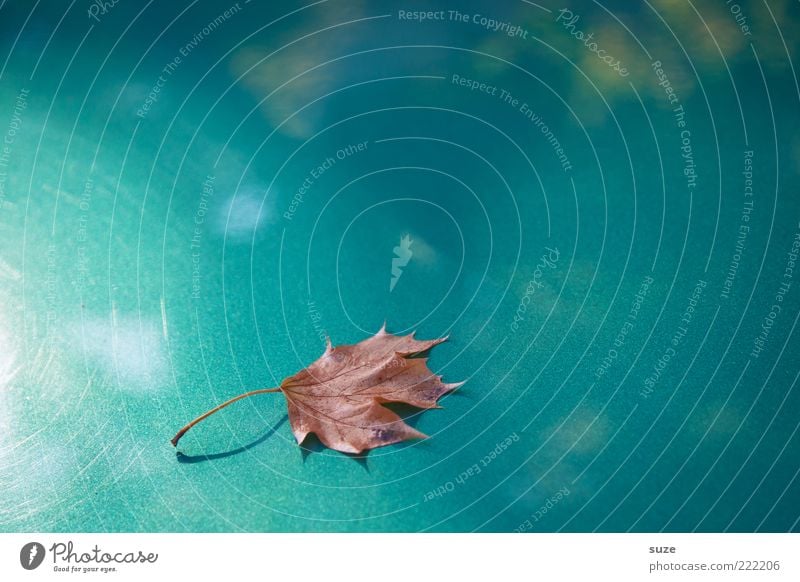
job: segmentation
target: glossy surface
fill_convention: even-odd
[[[577,3],[568,14],[550,2],[458,2],[459,17],[450,3],[331,2],[119,3],[105,9],[13,1],[0,6],[0,129],[5,139],[0,166],[0,530],[5,531],[627,531],[797,531],[800,459],[797,319],[800,290],[792,252],[798,233],[798,85],[795,75],[800,10],[795,2],[741,2],[748,30],[724,2]],[[379,449],[360,459],[293,440],[280,394],[244,399],[186,435],[178,456],[168,440],[185,422],[235,394],[277,384],[321,355],[328,334],[335,343],[354,343],[377,331],[385,320],[394,334],[417,329],[421,338],[452,337],[431,355],[430,369],[466,386],[409,422],[430,439]],[[438,12],[422,23],[409,13],[423,8]]]

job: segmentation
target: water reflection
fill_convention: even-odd
[[[101,365],[105,373],[118,376],[121,388],[128,390],[154,389],[162,385],[167,369],[167,360],[161,322],[124,315],[114,316],[110,319],[94,318],[81,322],[77,322],[72,325],[71,334],[75,341],[75,345],[94,361]]]
[[[268,198],[264,191],[251,186],[243,188],[235,194],[227,198],[220,206],[214,218],[214,228],[217,234],[225,237],[228,242],[235,242],[249,243],[260,228],[276,221],[274,206],[275,193],[270,193]]]

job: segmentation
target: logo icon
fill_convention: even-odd
[[[45,557],[45,549],[43,545],[37,542],[29,542],[23,546],[20,552],[20,562],[23,568],[27,570],[33,570],[40,566]]]
[[[399,279],[402,274],[402,267],[406,267],[413,255],[413,253],[410,248],[413,241],[410,239],[409,235],[405,235],[400,240],[399,246],[394,247],[393,251],[396,257],[392,259],[392,276],[390,282],[390,292],[392,292]]]

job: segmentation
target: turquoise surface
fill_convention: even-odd
[[[800,94],[796,73],[800,8],[796,2],[541,2],[175,2],[33,2],[0,2],[0,448],[0,531],[797,531],[800,527],[800,361],[798,352],[800,209],[798,185]],[[451,339],[433,351],[429,367],[449,381],[467,381],[438,411],[401,410],[428,439],[377,449],[359,459],[293,439],[281,394],[249,397],[188,432],[177,453],[168,440],[187,421],[240,392],[275,385],[321,356],[328,335],[334,343],[354,343],[377,331],[385,320],[390,332]]]

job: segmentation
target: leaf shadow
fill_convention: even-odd
[[[189,464],[217,460],[234,456],[247,451],[259,445],[275,434],[278,430],[288,419],[288,415],[284,415],[274,426],[270,427],[268,431],[253,441],[247,444],[232,450],[215,453],[196,455],[187,455],[177,450],[176,455],[178,462]]]
[[[330,451],[319,439],[314,433],[310,433],[300,446],[302,462],[305,464],[306,460],[313,454],[325,451]],[[368,451],[358,454],[347,453],[339,452],[339,454],[354,460],[368,473],[370,472],[367,460]]]

